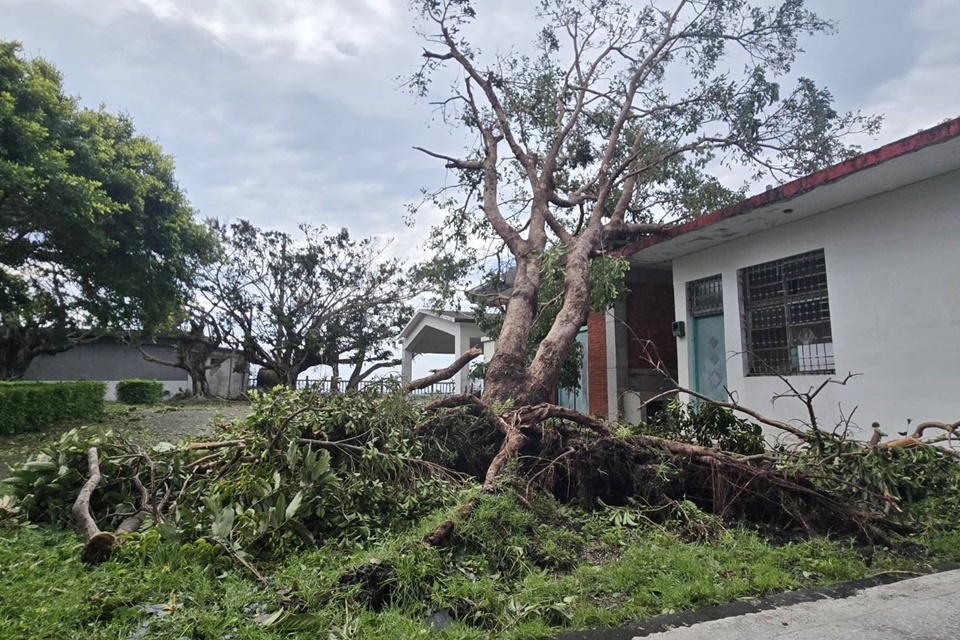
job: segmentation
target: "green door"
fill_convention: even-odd
[[[566,389],[562,387],[558,388],[558,404],[564,407],[574,409],[585,413],[589,413],[588,392],[588,348],[587,327],[585,326],[580,329],[576,339],[582,346],[582,361],[580,375],[580,385],[578,390]]]
[[[727,387],[726,356],[724,338],[724,329],[723,314],[717,315],[702,316],[693,318],[694,370],[695,391],[717,400],[728,400]]]

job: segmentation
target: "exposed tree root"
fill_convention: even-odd
[[[504,436],[481,477],[484,492],[495,492],[510,473],[524,477],[528,493],[535,486],[566,502],[574,501],[589,509],[600,503],[620,506],[633,500],[670,514],[679,501],[687,500],[726,521],[750,522],[775,532],[788,528],[802,529],[807,535],[832,534],[855,535],[869,541],[886,541],[888,532],[905,532],[910,528],[889,518],[885,513],[900,510],[892,496],[869,491],[841,478],[825,478],[852,487],[865,496],[859,505],[833,495],[817,484],[816,465],[802,472],[781,467],[780,454],[772,452],[748,456],[646,435],[619,437],[609,423],[573,410],[549,404],[523,407],[496,415],[490,406],[471,395],[447,397],[427,406],[434,411],[462,406],[478,417],[491,419],[488,426]],[[454,520],[468,516],[477,503],[477,496],[460,505],[455,515],[423,539],[429,545],[443,544],[454,531]],[[951,431],[954,425],[921,425]],[[786,424],[784,431],[794,434],[798,429]],[[762,422],[775,426],[784,424],[764,418]],[[803,432],[805,442],[812,439]]]

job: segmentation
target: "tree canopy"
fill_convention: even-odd
[[[231,225],[218,227],[223,249],[223,259],[210,269],[208,298],[216,301],[220,326],[250,362],[275,371],[285,385],[293,387],[302,371],[324,364],[338,371],[341,364],[353,365],[353,385],[377,368],[363,370],[364,362],[392,359],[383,343],[396,336],[413,311],[407,305],[414,292],[400,262],[383,258],[383,245],[374,238],[353,239],[345,228],[325,236],[326,229],[302,226],[299,238],[280,231],[265,231],[243,220]]]
[[[35,354],[65,349],[78,327],[153,329],[168,320],[181,304],[200,264],[209,257],[213,244],[206,228],[195,220],[195,213],[175,179],[173,159],[155,142],[136,131],[130,116],[83,108],[64,91],[62,75],[49,61],[25,58],[18,42],[1,42],[0,47],[0,317],[2,321],[0,374],[6,377],[21,375]]]
[[[681,0],[639,3],[616,0],[541,0],[537,9],[538,26],[528,53],[515,49],[485,55],[477,46],[473,23],[483,20],[482,5],[468,0],[418,0],[420,33],[425,41],[422,68],[410,78],[409,87],[436,105],[447,125],[465,132],[470,143],[462,152],[420,149],[456,173],[456,185],[427,193],[427,200],[447,210],[447,218],[430,236],[436,255],[434,272],[449,282],[480,261],[512,265],[513,278],[502,316],[496,354],[486,370],[485,394],[491,399],[539,402],[552,396],[576,335],[591,308],[590,262],[636,238],[659,232],[666,224],[696,216],[739,199],[743,187],[724,184],[716,174],[733,166],[776,180],[804,174],[856,152],[842,141],[847,133],[877,130],[880,119],[834,110],[830,93],[805,77],[785,88],[803,36],[832,30],[832,25],[805,9],[803,0],[783,0],[771,6],[742,0]],[[534,332],[541,310],[546,256],[552,246],[563,255],[562,297],[545,333]]]

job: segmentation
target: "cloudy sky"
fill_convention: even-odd
[[[417,199],[419,187],[441,185],[445,178],[442,166],[410,149],[414,144],[455,151],[461,144],[433,119],[432,109],[398,88],[397,77],[417,67],[420,47],[405,0],[0,0],[0,39],[22,40],[28,53],[49,58],[64,72],[69,92],[80,95],[85,104],[130,112],[141,131],[155,138],[177,159],[179,180],[203,215],[225,219],[246,218],[263,227],[293,229],[300,222],[349,227],[353,232],[396,237],[394,252],[410,255],[417,251],[430,221],[421,219],[412,230],[403,225],[404,205]],[[864,144],[873,147],[960,114],[960,0],[808,0],[810,7],[839,24],[839,34],[808,39],[798,70],[832,89],[839,107],[887,115],[881,138]],[[485,36],[498,45],[530,41],[533,1],[480,0],[480,8],[496,17],[484,21]]]
[[[0,39],[23,41],[27,54],[45,56],[64,71],[68,92],[80,95],[85,104],[131,113],[141,131],[156,139],[177,159],[179,180],[202,215],[226,220],[244,218],[264,227],[292,230],[301,222],[349,227],[356,234],[376,234],[396,238],[391,250],[398,255],[415,256],[431,222],[428,216],[409,229],[404,224],[405,205],[417,200],[420,188],[441,186],[446,178],[442,165],[411,150],[415,144],[455,153],[462,143],[433,119],[432,109],[399,89],[398,77],[417,68],[421,47],[405,0],[0,0]],[[879,139],[860,141],[869,149],[960,114],[960,0],[808,0],[809,7],[838,23],[839,34],[804,40],[805,55],[795,69],[832,89],[840,109],[886,114],[886,123]],[[479,0],[486,50],[530,41],[535,29],[532,0]]]

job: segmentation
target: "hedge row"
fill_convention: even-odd
[[[116,386],[116,395],[117,401],[128,404],[155,404],[159,402],[163,399],[164,388],[161,382],[153,380],[129,379],[119,381]]]
[[[83,420],[99,418],[103,414],[106,389],[106,383],[97,381],[75,381],[73,382],[0,382],[0,435],[7,435],[37,430],[52,423],[73,420]]]

